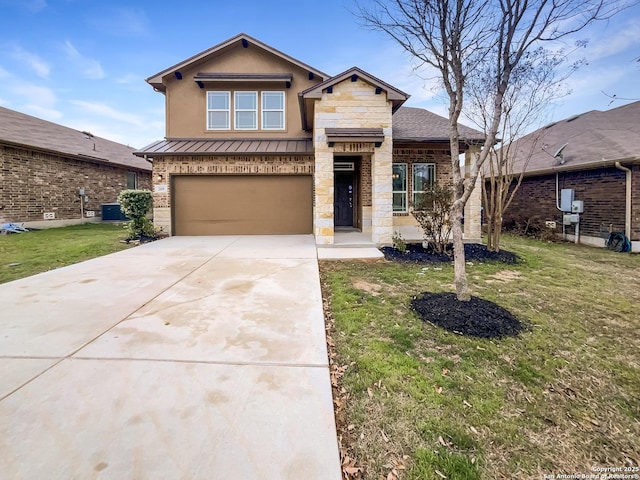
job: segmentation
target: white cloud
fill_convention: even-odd
[[[47,109],[52,109],[57,104],[58,100],[54,91],[49,88],[27,83],[17,83],[10,86],[8,89],[12,94],[23,99],[24,102],[31,105],[38,105],[42,108]]]
[[[91,102],[80,100],[74,100],[70,102],[81,109],[85,113],[91,113],[119,122],[123,122],[138,127],[144,127],[146,123],[140,116],[118,110],[108,105],[97,102]]]
[[[143,81],[143,76],[131,73],[129,73],[116,78],[115,82],[119,84],[129,84],[141,82]]]
[[[90,79],[101,79],[105,77],[103,69],[98,61],[85,56],[81,54],[69,40],[67,40],[64,45],[68,58],[77,68],[81,70],[84,77]]]
[[[17,7],[24,8],[34,13],[39,12],[47,7],[47,3],[46,0],[0,0],[0,6]]]
[[[633,18],[616,31],[613,35],[609,35],[599,41],[589,45],[587,49],[586,56],[589,61],[595,61],[599,59],[606,58],[623,52],[626,50],[640,45],[640,37],[637,35],[640,30],[640,20]],[[629,59],[630,61],[634,58],[632,54]],[[638,53],[636,47],[634,55]]]
[[[90,18],[88,22],[107,33],[118,36],[131,36],[138,37],[148,35],[150,31],[148,18],[142,9],[138,8],[132,8],[123,7],[119,8],[114,8],[107,11],[103,12],[98,16]]]
[[[36,54],[30,52],[17,45],[14,45],[11,51],[11,56],[26,65],[42,78],[48,78],[51,69],[49,65]]]

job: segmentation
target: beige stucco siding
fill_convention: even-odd
[[[243,47],[239,45],[227,50],[222,54],[200,64],[192,65],[181,71],[182,80],[178,80],[172,73],[163,80],[166,86],[166,136],[170,138],[259,138],[310,137],[310,134],[302,130],[300,110],[298,100],[298,93],[318,83],[320,79],[308,80],[309,72],[255,46]],[[213,90],[230,91],[232,104],[234,91],[258,91],[258,102],[262,91],[284,91],[286,113],[285,130],[246,130],[234,131],[233,126],[233,104],[232,106],[231,130],[206,130],[206,92]],[[215,82],[205,83],[204,88],[200,88],[193,79],[197,73],[272,74],[293,74],[293,79],[290,88],[286,88],[285,82]]]

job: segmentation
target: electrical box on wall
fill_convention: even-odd
[[[560,210],[563,212],[572,212],[572,205],[574,201],[574,189],[562,189],[561,192]]]
[[[579,223],[579,214],[576,214],[566,213],[564,214],[563,215],[563,225],[567,226],[570,225],[574,224]]]
[[[574,200],[571,205],[571,212],[574,213],[583,213],[584,209],[584,202],[579,200]]]

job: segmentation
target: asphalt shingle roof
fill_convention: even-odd
[[[393,137],[394,141],[438,141],[449,142],[449,123],[448,119],[427,110],[421,108],[407,107],[401,107],[393,114]],[[467,126],[459,125],[459,129],[460,137],[462,141],[478,142],[484,140],[484,134]]]
[[[66,156],[70,156],[88,161],[104,163],[147,171],[151,171],[151,164],[145,160],[133,155],[135,149],[119,143],[95,136],[19,112],[2,107],[0,107],[0,143],[14,144],[57,153]]]
[[[584,168],[592,168],[617,160],[640,161],[640,101],[604,111],[593,110],[558,121],[535,131],[517,141],[512,149],[515,153],[514,168],[515,173],[521,172],[528,152],[534,151],[526,167],[526,174],[547,171],[573,170]],[[564,144],[562,158],[553,156]]]

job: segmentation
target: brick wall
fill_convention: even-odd
[[[55,212],[55,220],[79,219],[81,215],[78,188],[84,188],[89,199],[85,206],[85,210],[94,210],[96,216],[101,216],[101,204],[115,202],[120,191],[127,188],[127,172],[132,170],[106,165],[94,164],[28,149],[0,145],[0,222],[19,222],[42,221],[44,212]],[[137,172],[139,188],[151,189],[151,172]]]
[[[575,189],[574,199],[584,201],[584,212],[580,217],[580,231],[582,235],[601,237],[601,228],[609,229],[610,223],[614,231],[625,231],[625,173],[613,167],[574,172],[559,172],[559,189]],[[562,231],[562,213],[556,209],[556,191],[555,174],[538,176],[525,177],[511,205],[504,215],[505,223],[539,216],[542,221],[557,221],[557,231]],[[639,240],[637,222],[635,232],[632,236],[632,240]],[[636,197],[636,205],[640,202]]]
[[[632,202],[631,225],[631,239],[635,241],[640,241],[640,165],[632,166]]]

